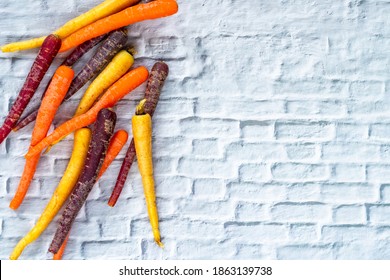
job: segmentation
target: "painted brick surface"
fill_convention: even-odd
[[[74,226],[64,259],[390,259],[390,90],[389,68],[390,62],[390,1],[314,0],[220,0],[179,1],[179,13],[169,18],[135,24],[129,28],[130,41],[138,50],[136,65],[145,65],[150,68],[156,60],[163,59],[170,65],[170,73],[155,114],[153,137],[157,195],[162,235],[166,250],[160,250],[153,242],[145,206],[137,164],[133,165],[120,200],[115,208],[109,208],[106,203],[114,185],[124,152],[114,162],[91,193]],[[35,179],[23,204],[17,212],[10,210],[8,206],[20,178],[32,128],[28,126],[19,133],[12,134],[0,147],[0,259],[6,259],[19,238],[25,234],[39,216],[65,169],[72,146],[72,137],[68,138],[43,157]],[[100,2],[96,0],[48,0],[20,1],[2,0],[0,11],[0,44],[44,34]],[[22,84],[36,54],[36,50],[17,53],[0,53],[0,117],[2,121]],[[136,103],[143,96],[144,84],[116,106],[119,117],[117,128],[131,130],[129,123]],[[45,233],[25,250],[21,259],[44,259],[56,227],[57,217]],[[80,98],[79,94],[60,110],[54,124],[60,123],[71,116]]]

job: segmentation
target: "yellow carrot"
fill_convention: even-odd
[[[141,0],[107,0],[91,9],[85,13],[71,20],[66,23],[61,27],[52,33],[58,35],[62,39],[67,37],[76,31],[98,20],[108,16],[116,13],[126,8],[139,2]],[[40,47],[47,36],[32,39],[8,44],[1,47],[2,52],[12,52],[30,49]]]
[[[159,229],[158,213],[157,209],[156,200],[155,187],[153,175],[152,148],[152,126],[151,117],[149,114],[145,114],[144,109],[146,99],[143,99],[137,107],[136,110],[136,114],[132,119],[132,126],[133,136],[139,170],[141,175],[145,198],[149,217],[155,241],[160,247],[164,247],[161,240]]]
[[[121,77],[127,72],[134,62],[134,58],[130,53],[125,50],[123,50],[118,53],[100,74],[96,78],[89,86],[82,98],[75,113],[75,116],[78,116],[88,111],[100,95]]]
[[[39,219],[33,228],[28,232],[26,236],[21,239],[16,246],[10,256],[10,260],[16,260],[23,251],[26,246],[36,240],[47,227],[61,208],[71,192],[83,168],[88,149],[91,136],[91,131],[87,128],[81,128],[75,132],[74,141],[74,148],[66,170],[53,195]]]

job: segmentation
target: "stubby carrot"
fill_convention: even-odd
[[[104,108],[109,108],[113,106],[121,99],[130,92],[148,79],[148,71],[144,66],[140,66],[130,71],[121,78],[106,91],[103,95],[95,104],[92,108],[85,113],[79,116],[73,118],[64,123],[57,128],[49,135],[36,145],[30,148],[28,152],[25,156],[27,158],[37,155],[54,142],[62,138],[72,132],[82,127],[92,124],[96,119],[99,111]]]
[[[49,35],[45,40],[34,62],[23,86],[9,113],[0,129],[0,144],[4,141],[18,121],[21,115],[25,109],[39,86],[40,83],[58,52],[61,45],[61,40],[58,36],[54,35]]]
[[[153,65],[150,73],[145,92],[145,99],[147,99],[145,106],[145,112],[152,116],[156,108],[162,88],[169,72],[169,67],[165,62],[159,61]],[[121,193],[124,186],[130,169],[135,158],[136,153],[135,152],[134,139],[132,139],[129,146],[122,164],[117,178],[116,183],[109,200],[107,205],[114,207]]]
[[[65,250],[68,240],[69,240],[70,232],[69,232],[67,236],[61,246],[57,253],[53,255],[53,260],[61,260]]]
[[[32,133],[31,142],[30,146],[34,146],[44,138],[45,138],[59,106],[65,95],[73,78],[74,74],[73,70],[66,66],[60,66],[56,71],[43,99],[38,112],[37,120]],[[26,164],[18,187],[14,197],[10,203],[10,208],[17,209],[22,202],[28,190],[30,184],[33,177],[39,161],[40,155],[38,154],[31,158],[26,160]]]
[[[82,128],[75,132],[73,151],[67,167],[61,179],[50,200],[35,225],[18,243],[11,254],[10,259],[13,260],[17,259],[21,254],[25,247],[37,239],[48,226],[57,214],[68,197],[72,190],[79,176],[84,165],[91,137],[91,130],[87,128]]]
[[[154,238],[156,243],[161,247],[163,247],[161,240],[159,229],[158,213],[157,208],[156,201],[155,184],[153,176],[152,146],[152,125],[151,116],[144,111],[144,106],[147,99],[143,99],[137,107],[135,116],[132,119],[132,128],[135,147],[138,165],[142,180],[147,209]]]
[[[112,136],[116,121],[116,113],[109,109],[102,109],[98,114],[97,120],[94,126],[91,142],[88,149],[87,157],[85,161],[85,165],[75,186],[71,193],[69,198],[65,204],[64,210],[60,218],[59,223],[51,244],[48,251],[54,254],[57,253],[69,232],[72,225],[81,208],[86,200],[95,183],[106,153],[109,142]]]
[[[118,12],[126,8],[139,2],[141,0],[106,0],[101,3],[85,13],[71,20],[66,23],[61,27],[52,33],[58,35],[61,39],[65,38],[81,28],[98,20],[110,15]],[[2,52],[12,52],[30,49],[40,47],[43,43],[46,37],[45,36],[37,38],[8,44],[1,47]]]
[[[70,98],[90,80],[101,71],[124,46],[128,38],[126,29],[121,29],[113,31],[109,34],[96,51],[95,53],[87,62],[78,73],[73,80],[71,85],[63,101],[64,102]],[[23,120],[23,126],[35,120],[37,113],[37,107]]]
[[[110,142],[108,149],[98,176],[98,179],[102,176],[109,166],[119,153],[120,152],[127,141],[128,137],[128,133],[124,130],[118,130],[113,136]]]
[[[115,14],[106,17],[88,25],[80,29],[64,39],[60,52],[66,51],[90,39],[101,35],[111,31],[137,22],[169,16],[175,14],[178,10],[178,6],[176,0],[158,0],[147,3],[135,5]]]

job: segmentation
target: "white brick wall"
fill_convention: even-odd
[[[154,157],[161,231],[166,248],[162,251],[153,242],[148,222],[137,164],[133,165],[121,198],[114,209],[106,205],[116,178],[124,151],[92,191],[73,228],[64,259],[374,259],[390,259],[390,119],[389,76],[390,54],[390,2],[382,0],[359,1],[351,0],[298,0],[257,0],[187,1],[179,0],[179,14],[168,18],[139,23],[129,28],[131,40],[138,50],[136,64],[151,67],[156,59],[163,59],[170,65],[170,73],[154,118]],[[63,172],[72,147],[71,137],[43,157],[35,179],[23,205],[15,212],[7,208],[21,174],[32,125],[19,133],[12,134],[0,147],[0,259],[6,259],[19,238],[26,233],[39,216]],[[96,0],[48,0],[20,1],[2,0],[0,11],[0,44],[44,34],[100,2]],[[35,50],[0,55],[0,117],[2,121],[21,86],[36,54]],[[144,85],[115,106],[119,116],[118,128],[131,129],[129,123],[136,101],[140,99],[144,89]],[[37,242],[29,246],[22,255],[22,259],[44,259],[56,226],[54,222]],[[77,94],[61,111],[55,123],[59,123],[71,115],[81,94]]]

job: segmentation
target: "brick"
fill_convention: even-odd
[[[192,154],[198,156],[196,157],[209,158],[218,155],[220,155],[216,157],[220,158],[222,154],[221,150],[219,146],[218,140],[214,138],[215,139],[196,139],[192,141]]]
[[[359,225],[332,225],[328,226],[323,226],[321,233],[321,240],[325,242],[349,242],[358,241],[369,240],[374,237],[374,230],[370,227]]]
[[[373,224],[390,224],[389,220],[388,219],[390,212],[390,205],[384,204],[382,205],[374,205],[368,206],[368,217],[369,221]]]
[[[334,223],[339,224],[365,224],[367,220],[366,213],[366,209],[364,206],[358,205],[343,205],[336,207],[333,211],[333,217]]]
[[[239,136],[239,122],[234,120],[214,119],[209,119],[194,117],[196,118],[185,118],[180,121],[180,131],[182,135],[186,135],[188,137],[201,137],[208,138],[212,137],[233,138]]]
[[[232,198],[247,201],[263,202],[268,203],[271,201],[282,201],[286,199],[287,192],[287,188],[285,185],[273,184],[248,183],[232,183],[228,185],[228,191],[230,198]]]
[[[155,157],[168,156],[174,157],[178,157],[191,153],[192,146],[191,144],[191,140],[181,136],[177,137],[154,137],[152,144],[153,146],[153,153]]]
[[[337,183],[339,184],[333,183],[335,184],[322,184],[321,189],[321,201],[328,203],[361,203],[374,202],[378,200],[379,196],[379,192],[375,186],[370,184],[362,183]]]
[[[82,256],[87,259],[120,260],[126,258],[137,259],[141,256],[141,251],[140,240],[133,240],[125,242],[119,241],[99,241],[101,242],[94,241],[86,242],[82,243]]]
[[[390,138],[390,134],[389,129],[390,131],[390,125],[388,124],[374,124],[370,126],[369,135],[370,139],[381,140],[389,140]]]
[[[194,178],[237,178],[237,172],[231,162],[219,160],[198,159],[184,158],[180,158],[178,166],[178,172],[180,175],[187,176]]]
[[[315,139],[318,140],[322,139],[325,140],[332,139],[334,131],[333,133],[334,128],[332,124],[325,122],[307,122],[301,121],[303,122],[292,122],[288,123],[277,122],[275,125],[275,133],[276,139],[306,140],[310,139],[311,140]]]
[[[386,164],[371,164],[367,165],[367,180],[371,182],[375,182],[377,181],[385,183],[390,182],[390,165]]]
[[[339,182],[364,182],[366,176],[365,171],[365,166],[360,164],[338,164],[333,167],[332,181],[333,180]]]
[[[311,223],[320,222],[325,222],[330,221],[331,213],[330,208],[324,204],[318,203],[278,203],[271,208],[271,212],[272,220],[278,222],[291,222],[298,223],[313,222]]]
[[[229,239],[233,239],[239,242],[242,242],[247,240],[251,240],[251,237],[256,236],[256,238],[262,242],[271,243],[279,243],[287,240],[288,236],[288,229],[287,225],[279,224],[263,224],[256,222],[228,222],[225,224],[226,234]]]
[[[7,218],[7,219],[3,221],[2,238],[14,238],[16,237],[21,238],[31,230],[31,229],[34,225],[33,221],[28,221],[27,219],[19,218]]]
[[[128,238],[130,234],[130,223],[129,219],[125,216],[121,217],[122,216],[114,217],[109,217],[109,219],[106,215],[107,218],[102,221],[101,226],[101,233],[102,239],[111,240],[124,240]]]
[[[269,210],[267,205],[256,203],[239,202],[236,207],[235,213],[236,219],[236,221],[244,222],[253,221],[253,222],[258,221],[265,221],[270,220]]]
[[[273,122],[263,121],[241,121],[240,123],[241,133],[241,137],[245,140],[256,140],[261,139],[266,140],[270,140],[274,138],[274,124]]]
[[[299,143],[297,144],[289,144],[285,147],[288,158],[292,160],[314,160],[319,157],[318,156],[319,153],[317,152],[318,148],[314,143]]]
[[[263,143],[259,142],[255,143],[248,143],[240,141],[229,144],[226,148],[226,153],[227,159],[231,161],[246,162],[265,162],[278,160],[282,160],[286,158],[286,154],[283,148],[282,144],[274,143]]]
[[[298,100],[296,101],[288,101],[286,105],[288,114],[292,114],[294,116],[315,116],[319,115],[321,116],[325,115],[334,117],[335,116],[345,116],[347,112],[347,108],[345,104],[339,100],[317,101]]]
[[[288,188],[287,189],[287,200],[293,202],[302,202],[317,201],[321,201],[320,194],[321,185],[318,183],[296,183],[292,184],[289,184]]]
[[[304,244],[302,245],[290,245],[278,248],[277,251],[277,258],[281,260],[321,260],[332,259],[334,258],[333,254],[333,250],[331,245],[318,245]]]
[[[216,239],[209,239],[208,241],[192,239],[188,239],[186,240],[179,240],[177,243],[177,258],[185,260],[195,260],[200,259],[198,260],[211,259],[234,259],[235,250],[234,247],[220,242]],[[191,251],[191,254],[187,253]]]
[[[193,183],[193,194],[194,198],[198,198],[214,200],[220,200],[224,198],[226,193],[226,185],[222,179],[217,179],[211,178],[209,179],[195,179]]]
[[[353,98],[370,98],[370,100],[372,100],[379,99],[383,93],[384,89],[384,85],[382,82],[376,81],[359,81],[355,82],[352,82],[350,86],[350,96]]]
[[[262,259],[264,256],[262,252],[262,246],[258,245],[254,245],[238,244],[237,247],[237,251],[235,256],[234,259]]]
[[[161,197],[167,198],[184,197],[188,197],[188,196],[191,192],[192,187],[192,183],[191,179],[185,177],[179,176],[157,176],[156,174],[155,179],[155,184],[159,191],[158,192],[158,196]]]
[[[338,123],[336,126],[336,140],[347,141],[357,141],[364,140],[368,138],[368,125],[363,124],[347,123]]]
[[[266,164],[244,164],[239,167],[239,179],[245,182],[266,182],[270,181],[271,177],[270,167]]]
[[[357,143],[330,143],[328,144],[323,144],[322,151],[322,159],[327,161],[346,162],[353,161],[354,163],[359,162],[376,161],[379,159],[380,147],[381,146],[373,144]]]
[[[289,238],[292,242],[302,243],[307,242],[315,241],[317,240],[319,235],[318,232],[318,227],[316,224],[304,223],[295,223],[290,225]]]
[[[324,180],[329,177],[329,169],[326,165],[316,164],[291,163],[275,163],[271,168],[272,175],[274,179],[281,181],[295,181]]]
[[[181,202],[178,209],[183,217],[202,218],[206,220],[209,213],[213,213],[213,215],[218,215],[221,219],[224,218],[228,219],[233,217],[234,213],[234,208],[229,205],[233,202],[220,201],[216,202],[217,201],[211,201],[213,202],[208,201],[191,199],[187,199]]]
[[[382,185],[381,186],[380,191],[380,195],[381,201],[385,203],[389,203],[390,201],[390,185],[386,184]]]

